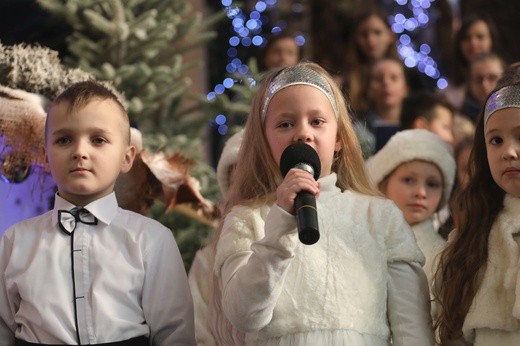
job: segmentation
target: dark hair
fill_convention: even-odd
[[[290,39],[295,40],[295,35],[292,33],[287,31],[283,31],[276,34],[272,34],[267,40],[261,51],[259,60],[258,65],[260,71],[264,71],[268,69],[265,63],[265,59],[267,54],[275,43],[281,40],[286,39]],[[298,60],[300,60],[303,54],[303,50],[301,46],[297,45],[298,51]]]
[[[470,67],[476,63],[492,59],[497,60],[499,61],[501,65],[504,70],[507,68],[507,64],[503,58],[498,54],[495,52],[490,52],[486,53],[482,53],[476,56],[474,60],[470,62],[469,67]]]
[[[53,101],[49,109],[49,114],[51,109],[57,105],[64,102],[69,102],[67,113],[73,113],[95,99],[104,100],[112,100],[120,109],[125,122],[128,123],[128,129],[127,138],[130,143],[130,129],[128,115],[123,101],[118,93],[109,86],[97,81],[90,79],[90,80],[74,83],[61,92]],[[47,120],[45,126],[45,136],[47,136]]]
[[[520,61],[511,64],[506,67],[504,71],[503,77],[497,82],[497,86],[496,89],[502,88],[502,87],[515,84],[519,84],[520,82]]]
[[[429,124],[436,118],[435,107],[440,106],[446,108],[450,111],[453,116],[454,112],[454,108],[441,96],[428,91],[419,91],[411,94],[403,100],[402,109],[400,119],[400,127],[402,130],[407,129],[412,129],[414,122],[417,118],[422,117],[426,119]]]
[[[470,63],[463,54],[461,47],[462,41],[466,38],[468,30],[478,21],[483,21],[487,26],[489,30],[491,39],[491,52],[497,52],[499,47],[498,32],[494,23],[487,15],[472,13],[463,18],[461,26],[455,35],[454,42],[454,56],[452,69],[450,75],[450,81],[456,85],[459,86],[465,83],[469,68]]]

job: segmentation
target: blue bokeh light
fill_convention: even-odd
[[[408,56],[404,61],[405,66],[409,67],[410,68],[415,67],[417,64],[417,62],[414,56]]]
[[[215,123],[219,125],[222,125],[226,123],[227,119],[225,115],[221,114],[220,114],[215,117]]]
[[[409,35],[405,34],[404,34],[400,36],[399,41],[401,43],[404,45],[407,45],[411,43],[411,39]]]
[[[232,36],[229,40],[229,44],[232,46],[238,46],[239,42],[240,44],[240,39],[236,36]]]
[[[227,52],[228,57],[232,58],[236,57],[236,56],[238,52],[236,48],[232,47],[228,49]]]
[[[219,134],[223,136],[227,134],[228,130],[228,126],[226,125],[220,125],[217,130],[219,133]]]
[[[232,20],[232,24],[235,29],[243,27],[244,23],[244,19],[240,17],[236,17]]]
[[[252,11],[250,15],[250,18],[254,20],[259,20],[261,18],[261,14],[257,11]]]
[[[420,48],[420,52],[426,55],[430,53],[431,51],[431,47],[427,44],[421,44]]]
[[[245,27],[243,27],[238,30],[238,34],[243,38],[247,37],[248,36],[250,31]]]
[[[247,74],[249,71],[249,69],[247,65],[242,65],[238,67],[238,72],[243,74]]]
[[[403,32],[404,30],[403,26],[401,24],[393,23],[391,27],[393,32],[398,34]]]
[[[257,29],[259,26],[256,20],[252,19],[249,19],[246,23],[246,25],[248,29],[253,30]]]
[[[241,42],[243,46],[248,47],[250,46],[252,42],[251,38],[247,37],[244,37],[241,41]]]
[[[222,84],[224,85],[224,87],[229,89],[229,88],[233,87],[234,83],[234,80],[233,79],[228,77],[229,78],[225,78]]]
[[[220,94],[224,93],[225,89],[225,87],[221,84],[217,84],[214,88],[214,90],[216,94]]]
[[[207,100],[210,101],[214,101],[216,98],[216,94],[213,92],[209,92],[207,95]]]
[[[261,36],[257,35],[253,37],[252,41],[253,45],[257,46],[261,46],[263,44],[264,40]]]
[[[235,64],[231,63],[230,63],[226,65],[226,71],[229,73],[235,73],[237,70],[237,66]]]
[[[418,15],[417,19],[420,24],[425,25],[429,22],[429,18],[426,14],[422,13]]]
[[[258,1],[255,6],[255,9],[260,12],[261,12],[265,11],[267,7],[266,3],[262,1]]]
[[[395,15],[394,18],[395,23],[400,24],[401,24],[401,25],[405,23],[406,19],[406,18],[403,14],[399,13]]]
[[[448,83],[446,79],[444,78],[439,78],[437,82],[437,87],[442,90],[443,89],[445,89],[448,85]]]

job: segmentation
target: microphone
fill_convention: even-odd
[[[315,196],[306,191],[300,191],[297,195],[295,201],[295,206],[297,221],[299,238],[302,243],[307,245],[311,245],[317,242],[320,236],[319,231]],[[302,142],[296,142],[285,149],[281,155],[280,164],[280,168],[281,172],[284,177],[290,169],[295,168],[304,170],[313,175],[316,180],[320,177],[321,165],[319,157],[316,151],[310,146]]]

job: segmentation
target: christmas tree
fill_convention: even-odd
[[[160,150],[169,154],[180,153],[193,160],[194,164],[190,172],[199,181],[202,194],[210,200],[218,201],[219,194],[213,169],[206,164],[204,146],[202,139],[211,115],[201,111],[200,97],[187,92],[191,82],[186,73],[202,65],[200,61],[185,61],[185,55],[211,40],[216,34],[208,29],[225,15],[222,11],[207,18],[192,8],[190,2],[182,0],[38,0],[39,4],[58,19],[66,21],[74,30],[67,40],[70,55],[63,58],[65,65],[77,67],[93,75],[97,80],[108,80],[126,97],[130,119],[142,131],[144,147],[153,152]],[[167,206],[157,203],[148,211],[152,216],[165,224],[173,230],[186,264],[190,263],[195,250],[201,246],[213,227],[183,213],[175,212],[164,214]]]

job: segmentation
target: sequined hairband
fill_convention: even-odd
[[[485,127],[490,116],[495,112],[502,109],[507,108],[520,108],[520,85],[513,85],[504,87],[492,93],[489,97],[486,103],[484,113],[484,127]]]
[[[264,99],[261,116],[263,122],[265,119],[268,107],[272,99],[276,93],[285,88],[296,85],[307,85],[318,89],[329,99],[337,120],[339,117],[339,113],[332,89],[326,78],[319,73],[309,68],[298,66],[292,66],[284,69],[272,80],[267,89]]]

